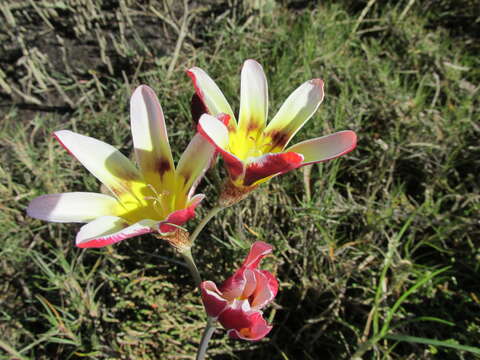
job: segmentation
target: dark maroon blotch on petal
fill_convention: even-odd
[[[161,176],[162,176],[171,169],[171,166],[169,161],[165,159],[161,159],[157,162],[156,167],[156,169],[160,175]]]
[[[272,131],[269,135],[271,139],[271,149],[279,148],[282,149],[287,143],[289,139],[290,135],[290,133],[286,131]]]
[[[199,97],[197,93],[194,93],[191,99],[191,108],[190,108],[194,127],[196,128],[198,122],[201,116],[205,113],[209,113],[208,110],[200,96]]]

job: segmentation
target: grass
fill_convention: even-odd
[[[72,244],[78,225],[49,224],[26,217],[25,208],[31,199],[41,194],[68,191],[98,191],[100,184],[56,144],[50,134],[57,129],[69,129],[107,141],[129,156],[132,148],[128,115],[128,99],[134,87],[143,82],[155,88],[165,111],[170,138],[176,160],[193,133],[189,105],[193,90],[183,70],[193,65],[203,67],[218,83],[234,107],[238,109],[239,69],[246,57],[261,61],[269,81],[271,117],[291,91],[311,77],[323,77],[327,95],[319,111],[296,137],[294,142],[344,129],[354,129],[359,136],[358,149],[343,158],[272,179],[251,197],[215,218],[201,235],[193,252],[204,278],[219,282],[235,270],[251,242],[262,239],[276,246],[275,256],[265,260],[266,267],[277,274],[282,286],[274,304],[265,313],[275,327],[267,339],[257,343],[230,341],[221,330],[214,335],[209,352],[211,359],[470,359],[478,357],[480,338],[479,237],[478,217],[480,206],[478,175],[480,168],[478,85],[480,81],[477,38],[478,22],[473,1],[399,2],[394,6],[382,1],[330,1],[308,6],[300,2],[233,2],[231,6],[202,2],[190,7],[189,28],[175,62],[173,56],[181,30],[183,7],[173,2],[89,1],[79,4],[70,1],[8,2],[0,6],[3,19],[0,33],[2,105],[0,171],[0,359],[192,359],[206,319],[196,289],[178,255],[164,243],[147,235],[97,250],[80,250]],[[220,165],[205,178],[199,190],[209,195],[190,230],[214,203],[224,172]]]

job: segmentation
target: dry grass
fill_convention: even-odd
[[[49,224],[28,218],[23,211],[31,198],[45,193],[81,190],[98,191],[99,183],[57,145],[49,134],[56,129],[70,129],[112,143],[128,155],[131,150],[127,103],[133,87],[143,82],[156,89],[165,112],[174,153],[177,158],[193,132],[188,104],[193,90],[183,70],[193,65],[203,67],[217,81],[233,105],[238,108],[239,68],[246,57],[263,63],[269,82],[272,115],[289,93],[304,81],[317,76],[325,79],[327,96],[318,113],[297,136],[296,141],[343,129],[354,129],[359,135],[358,148],[347,157],[274,179],[250,198],[216,218],[200,237],[194,252],[205,278],[220,281],[231,273],[253,240],[264,240],[276,246],[275,256],[265,263],[280,279],[281,291],[266,315],[275,326],[270,336],[259,343],[230,342],[220,330],[214,337],[209,355],[214,359],[349,359],[359,354],[365,359],[472,359],[480,342],[479,235],[479,80],[478,39],[473,1],[401,2],[394,6],[378,1],[324,3],[307,7],[301,2],[231,2],[194,2],[185,18],[183,4],[171,1],[7,1],[0,4],[2,23],[0,30],[0,81],[2,105],[0,171],[0,359],[192,359],[205,321],[198,295],[178,257],[167,245],[147,236],[98,250],[81,251],[72,245],[77,225]],[[219,166],[208,174],[200,189],[210,196],[199,213],[200,217],[212,206],[224,172]],[[183,18],[189,25],[179,46]]]

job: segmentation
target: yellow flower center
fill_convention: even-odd
[[[246,134],[240,131],[230,134],[229,151],[236,156],[241,160],[246,160],[251,157],[258,157],[270,152],[271,152],[271,143],[268,138],[265,138],[262,133],[255,132],[253,131]]]
[[[135,181],[137,182],[131,182],[128,191],[125,191],[119,196],[118,201],[117,216],[122,217],[130,223],[134,223],[143,219],[150,219],[159,221],[164,220],[173,209],[173,205],[174,194],[165,190],[159,191],[149,184]]]

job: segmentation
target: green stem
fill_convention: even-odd
[[[191,246],[193,246],[196,239],[200,233],[210,220],[219,212],[223,209],[223,207],[218,205],[214,207],[213,207],[201,221],[197,226],[193,233],[190,235]]]
[[[193,277],[197,287],[200,285],[201,281],[201,277],[197,267],[193,259],[190,248],[186,248],[188,249],[182,251],[180,253],[183,257],[189,270],[190,270],[192,277]]]
[[[204,360],[208,346],[209,341],[211,338],[215,330],[215,319],[211,317],[208,317],[207,324],[204,330],[200,344],[198,350],[196,358],[196,360]]]
[[[378,335],[367,341],[361,344],[360,345],[360,346],[350,359],[352,360],[362,360],[362,356],[368,351],[379,341],[383,338],[383,335]]]

